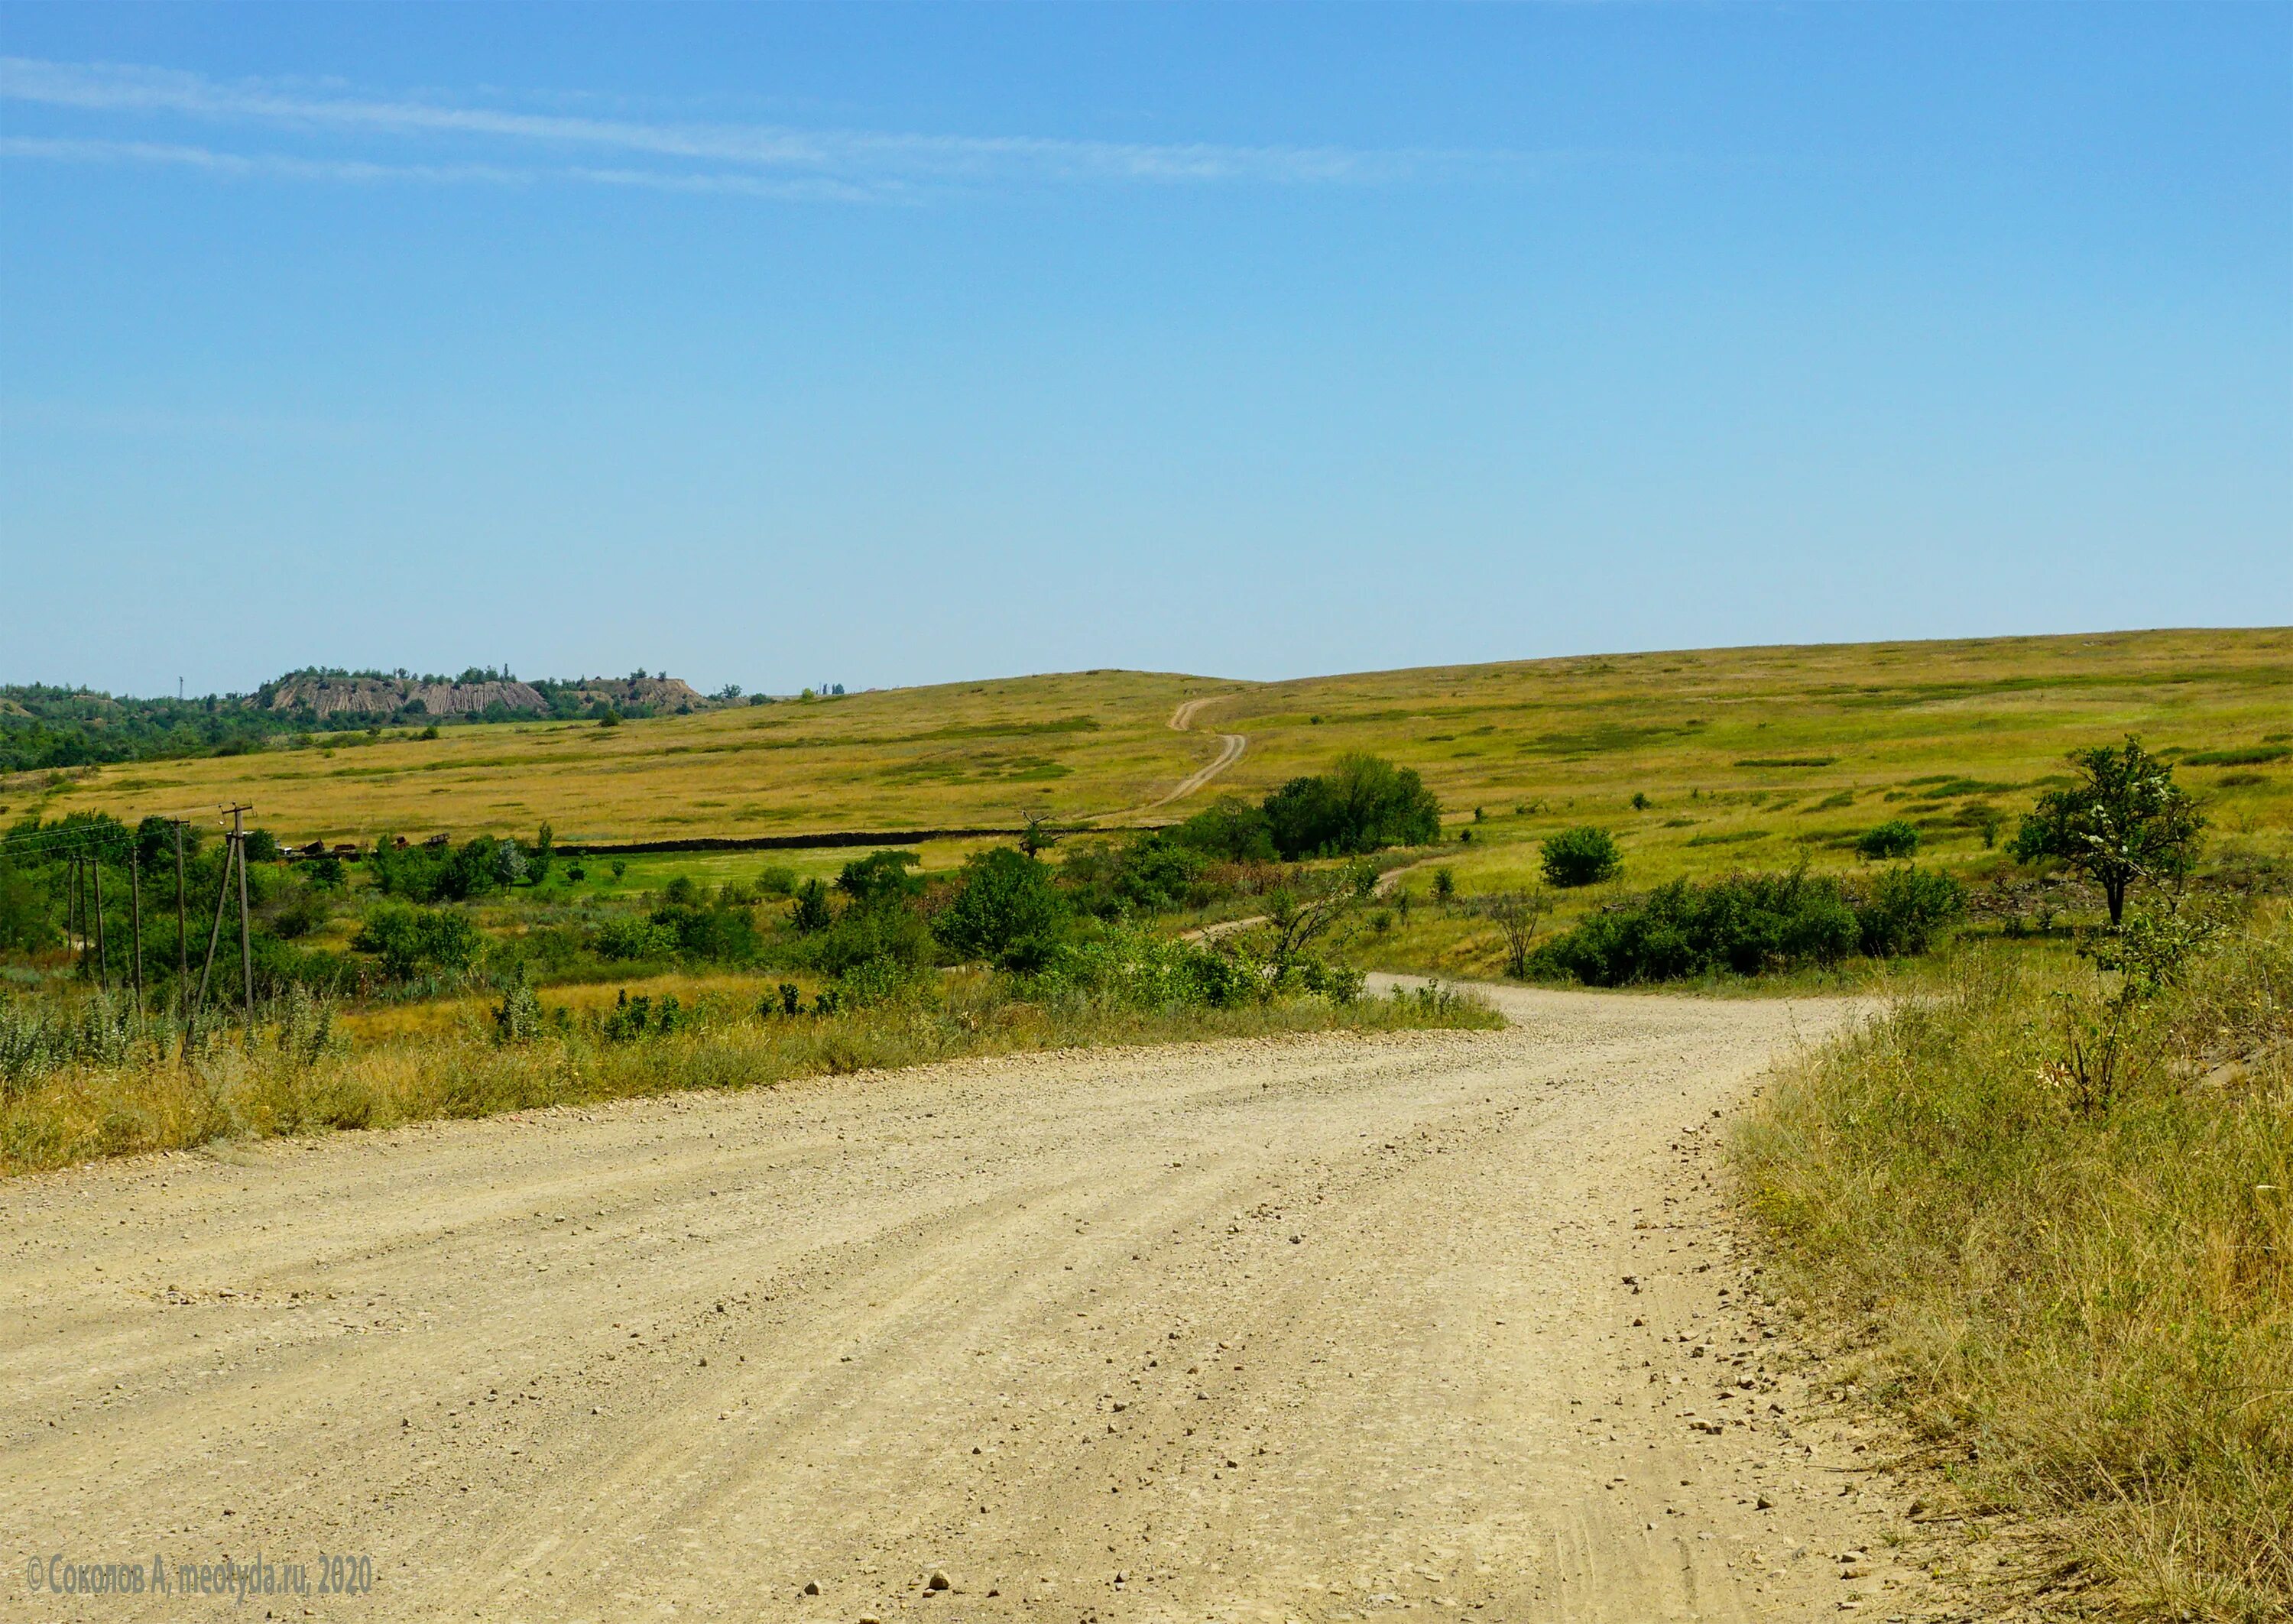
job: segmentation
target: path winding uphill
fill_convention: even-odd
[[[1169,794],[1138,810],[1154,811],[1182,800],[1202,789],[1240,760],[1247,747],[1247,736],[1237,733],[1217,733],[1220,750],[1212,761],[1181,780]],[[1227,696],[1212,695],[1188,700],[1177,707],[1168,725],[1175,731],[1190,731],[1202,710]]]
[[[1489,1620],[1833,1619],[1842,1600],[1889,1585],[1883,1615],[1923,1616],[1916,1576],[1834,1560],[1874,1542],[1890,1502],[1782,1370],[1714,1206],[1713,1135],[1778,1047],[1851,1018],[1843,1005],[1509,991],[1510,1030],[1322,1038],[1039,1056],[104,1165],[0,1187],[0,1520],[17,1549],[93,1559],[370,1554],[372,1594],[311,1604],[318,1615],[369,1618],[1160,1620],[1361,1620],[1415,1609]],[[28,1618],[182,1619],[217,1604],[40,1595]]]

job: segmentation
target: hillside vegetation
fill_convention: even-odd
[[[1904,1002],[1860,1037],[1812,1058],[1770,1093],[1738,1140],[1738,1161],[1755,1208],[1772,1227],[1789,1281],[1804,1303],[1866,1345],[1876,1397],[1899,1410],[1974,1499],[2033,1513],[2073,1548],[2052,1588],[2106,1588],[2106,1612],[2176,1619],[2282,1619],[2293,1612],[2293,924],[2277,909],[2212,933],[2132,934],[2101,955],[2107,972],[1988,949],[1961,955],[1944,993]]]
[[[312,668],[290,673],[246,694],[142,698],[42,683],[0,685],[0,774],[66,771],[98,765],[244,755],[271,747],[307,743],[304,734],[335,742],[357,730],[555,718],[681,715],[739,701],[737,687],[707,698],[679,680],[637,672],[626,678],[519,681],[505,670],[471,668],[456,676]]]
[[[320,734],[317,746],[217,759],[116,766],[54,783],[24,775],[0,788],[9,815],[100,808],[126,818],[247,800],[283,839],[363,839],[383,830],[507,833],[549,820],[565,842],[1013,825],[1033,812],[1061,820],[1169,821],[1230,790],[1255,797],[1357,750],[1417,770],[1455,826],[1471,821],[1474,849],[1455,857],[1467,891],[1529,877],[1534,841],[1572,823],[1603,822],[1617,836],[1633,884],[1811,860],[1850,867],[1855,838],[1888,818],[1910,821],[1930,853],[1980,852],[2075,747],[2129,733],[2183,764],[2184,779],[2214,805],[2217,835],[2276,852],[2293,816],[2293,632],[2278,628],[1694,651],[1430,668],[1261,684],[1128,672],[1096,672],[894,691],[597,726],[592,722],[519,723],[423,739],[402,729],[370,744]],[[1212,732],[1243,733],[1248,747],[1231,769],[1184,801],[1146,810],[1216,754]],[[1200,699],[1193,732],[1170,727],[1180,702]]]

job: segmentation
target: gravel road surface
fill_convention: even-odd
[[[1797,1378],[1718,1208],[1717,1134],[1777,1054],[1853,1018],[1846,1004],[1502,991],[1511,1030],[1290,1039],[1041,1056],[120,1161],[0,1185],[0,1618],[194,1618],[1286,1620],[1434,1617],[1622,1621],[1926,1616],[1920,1578],[1878,1543],[1902,1509]],[[185,1596],[199,1565],[259,1558],[307,1595]],[[56,1595],[109,1563],[144,1574],[145,1594]],[[148,1589],[155,1557],[175,1589]]]

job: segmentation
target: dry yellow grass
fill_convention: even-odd
[[[2094,972],[1993,952],[1962,956],[1953,981],[1785,1073],[1740,1133],[1736,1156],[1753,1208],[1772,1226],[1783,1279],[1824,1320],[1868,1335],[1878,1395],[1896,1406],[1974,1494],[2042,1516],[2112,1588],[2078,1615],[2283,1620],[2293,1608],[2293,922],[2266,910],[2194,964],[2184,983],[2131,1008],[2123,1067],[2105,1105],[2065,1086],[2064,998],[2101,1019]]]
[[[612,729],[581,722],[449,728],[435,740],[401,731],[374,743],[325,742],[248,755],[123,765],[93,773],[44,798],[47,817],[85,807],[126,814],[202,812],[235,798],[254,804],[256,822],[294,841],[367,839],[388,829],[410,836],[528,831],[547,820],[561,840],[647,840],[789,834],[836,829],[1016,826],[1032,812],[1063,820],[1114,812],[1150,800],[1211,755],[1210,741],[1169,729],[1170,715],[1182,699],[1231,686],[1197,679],[1130,673],[1094,673],[897,691],[630,722]]]
[[[1213,731],[1246,733],[1249,750],[1217,783],[1154,817],[1179,816],[1227,788],[1254,795],[1357,748],[1416,766],[1457,820],[1487,812],[1459,870],[1469,889],[1528,873],[1527,841],[1569,821],[1600,821],[1617,830],[1635,881],[1787,862],[1804,841],[1820,842],[1892,815],[1928,819],[1928,847],[1966,855],[1981,846],[1973,828],[1949,821],[1989,804],[2011,816],[2071,747],[2137,732],[2154,748],[2273,747],[2293,741],[2293,632],[2280,628],[1691,651],[1429,668],[1262,684],[1105,671],[896,691],[598,727],[563,723],[447,730],[444,738],[105,769],[43,797],[46,816],[90,806],[133,815],[252,801],[258,822],[294,839],[528,830],[547,819],[563,840],[777,835],[837,829],[1011,826],[1029,812],[1122,824],[1214,755]],[[2209,801],[2217,838],[2281,855],[2293,818],[2293,756],[2269,763],[2189,767],[2184,777]],[[1192,734],[1167,725],[1181,700],[1211,696]]]

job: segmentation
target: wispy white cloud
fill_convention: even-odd
[[[533,172],[482,164],[395,165],[352,159],[312,159],[281,154],[243,154],[177,143],[70,138],[0,137],[0,158],[34,158],[64,162],[143,164],[198,169],[233,175],[270,175],[297,179],[358,182],[382,182],[524,183],[538,178]]]
[[[147,165],[202,170],[220,174],[361,183],[467,183],[518,186],[558,180],[691,193],[722,193],[789,200],[880,201],[892,195],[887,189],[862,187],[827,178],[773,178],[745,173],[668,171],[569,166],[537,168],[476,163],[417,164],[305,158],[273,153],[240,153],[188,144],[77,138],[0,137],[0,158],[41,159],[69,163]]]
[[[1038,182],[1289,185],[1386,183],[1476,173],[1529,174],[1568,163],[1575,155],[1402,149],[1122,142],[1030,137],[942,135],[719,123],[659,122],[528,111],[262,82],[223,83],[174,70],[0,58],[0,100],[85,113],[193,119],[291,136],[369,137],[655,160],[661,167],[580,164],[531,171],[482,161],[402,165],[277,154],[245,155],[130,141],[69,141],[20,138],[0,145],[0,154],[54,159],[174,164],[240,173],[343,180],[527,181],[552,178],[701,191],[745,191],[766,196],[883,200],[932,183]]]

